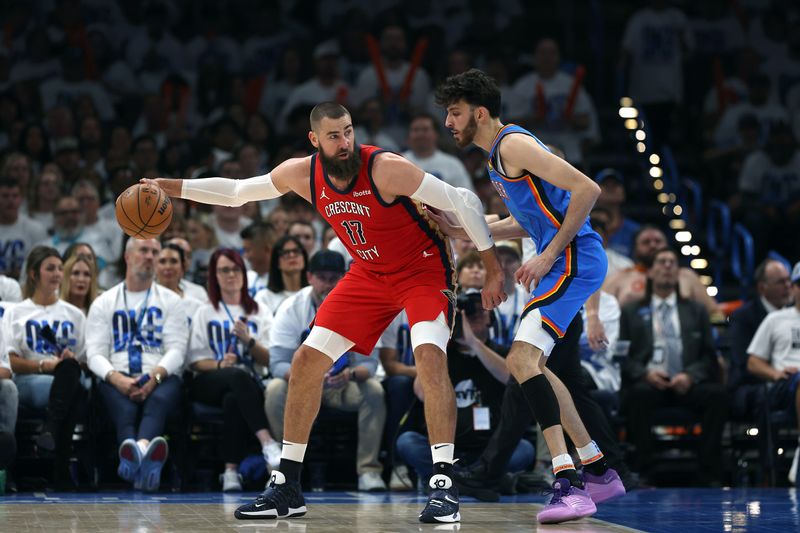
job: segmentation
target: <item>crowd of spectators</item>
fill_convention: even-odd
[[[593,52],[544,32],[532,41],[526,25],[539,11],[517,0],[437,3],[361,2],[150,1],[45,0],[4,4],[0,59],[0,313],[4,313],[0,357],[0,433],[13,434],[18,416],[43,419],[36,448],[54,453],[54,483],[67,485],[75,417],[94,388],[116,426],[119,477],[143,490],[157,490],[169,447],[164,438],[169,417],[176,416],[183,386],[194,401],[224,411],[222,489],[241,490],[241,466],[253,447],[269,469],[277,462],[290,363],[318,306],[351,262],[344,247],[308,205],[296,196],[232,207],[198,205],[175,199],[173,221],[159,241],[128,241],[115,221],[114,198],[141,177],[247,177],[262,174],[286,159],[309,154],[308,113],[315,104],[329,99],[346,105],[353,114],[357,141],[396,151],[449,184],[477,191],[489,216],[509,216],[487,178],[480,149],[456,150],[432,98],[432,87],[445,77],[478,66],[494,76],[503,91],[503,118],[529,128],[554,151],[595,178],[603,190],[590,219],[606,244],[610,270],[597,304],[584,310],[579,346],[587,384],[610,420],[624,415],[635,451],[631,465],[644,472],[652,465],[650,415],[664,405],[688,409],[703,421],[700,456],[708,461],[703,481],[724,482],[718,451],[728,411],[753,412],[755,402],[744,388],[768,381],[770,406],[789,409],[799,403],[800,333],[800,268],[766,260],[755,272],[757,296],[726,323],[722,310],[693,269],[681,266],[663,219],[633,220],[627,193],[648,178],[607,164],[610,152],[633,148],[608,144],[619,124],[610,78]],[[759,260],[772,248],[792,260],[800,259],[800,153],[795,142],[800,132],[800,12],[788,1],[691,4],[652,0],[634,11],[625,6],[620,42],[608,37],[605,46],[620,53],[618,89],[640,106],[655,146],[669,144],[711,197],[721,198],[754,233]],[[323,403],[331,409],[358,412],[356,471],[360,490],[384,490],[383,467],[391,468],[390,488],[410,487],[409,472],[422,479],[431,472],[419,410],[423,403],[403,313],[390,325],[372,356],[351,353],[327,376]],[[474,461],[489,442],[510,379],[504,361],[528,296],[512,279],[533,248],[526,240],[498,243],[509,299],[491,314],[476,308],[469,294],[482,288],[486,272],[469,242],[454,242],[463,315],[448,354],[459,410],[457,449]],[[502,460],[508,470],[529,470],[548,461],[531,431]],[[731,344],[730,357],[718,357],[726,338]],[[790,477],[796,479],[797,452]]]

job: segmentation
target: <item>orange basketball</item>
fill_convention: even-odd
[[[172,206],[170,198],[158,186],[150,185],[135,184],[124,191],[116,200],[116,216],[118,223],[125,233],[133,238],[144,240],[158,237],[166,230],[172,220]]]

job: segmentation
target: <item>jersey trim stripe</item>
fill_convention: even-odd
[[[550,221],[557,229],[561,228],[563,217],[552,206],[548,199],[544,190],[542,189],[541,184],[535,181],[533,177],[529,175],[528,184],[533,194],[538,206]]]
[[[312,206],[316,212],[318,211],[317,206],[317,201],[315,181],[315,174],[317,153],[312,154],[310,164],[310,190]]]
[[[504,130],[514,125],[513,123],[510,123],[505,125],[499,130],[498,131],[495,137],[492,142],[490,153],[493,153],[495,149],[496,145],[501,138],[502,138]]]
[[[566,332],[561,330],[553,323],[548,319],[542,315],[542,321],[543,329],[548,330],[548,333],[556,340],[560,339],[564,337]]]
[[[396,197],[393,202],[386,202],[381,196],[372,176],[372,169],[374,162],[374,158],[379,154],[387,152],[386,150],[377,150],[370,155],[367,168],[367,175],[369,183],[373,193],[379,204],[385,207],[392,207],[398,203],[399,197]]]
[[[523,318],[527,313],[536,308],[544,306],[558,299],[566,291],[572,280],[577,274],[577,250],[574,239],[565,250],[565,272],[558,279],[552,288],[544,294],[531,299],[525,306],[522,314]]]

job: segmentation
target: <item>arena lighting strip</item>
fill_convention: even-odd
[[[668,217],[672,217],[669,222],[670,228],[675,231],[675,238],[681,245],[680,251],[682,255],[694,258],[689,262],[692,268],[699,271],[706,270],[709,266],[707,259],[701,257],[701,247],[697,244],[693,244],[693,233],[686,229],[686,221],[680,217],[684,209],[677,201],[677,194],[664,192],[663,170],[660,165],[661,159],[657,153],[650,153],[649,158],[650,167],[649,174],[653,180],[652,185],[656,191],[660,191],[657,196],[657,200],[662,206],[662,213]],[[620,99],[619,115],[624,121],[624,127],[628,130],[635,131],[636,149],[638,153],[643,154],[647,152],[646,133],[642,128],[643,124],[639,118],[639,111],[634,105],[632,98],[626,96]],[[718,288],[713,285],[713,278],[708,275],[699,275],[700,280],[706,287],[706,291],[712,298],[718,294]]]

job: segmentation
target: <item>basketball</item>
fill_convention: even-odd
[[[166,230],[172,219],[172,206],[170,198],[158,186],[150,185],[135,184],[124,191],[117,199],[115,205],[117,222],[127,235],[133,238],[144,240],[158,237]]]

